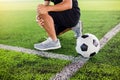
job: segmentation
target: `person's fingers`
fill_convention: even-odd
[[[36,17],[36,21],[38,24],[38,25],[42,27],[43,25],[44,27],[44,20],[39,16],[41,15],[37,15]]]
[[[43,27],[44,23],[44,22],[40,22],[40,23]]]
[[[39,22],[43,22],[45,21],[41,18],[39,18],[41,17],[37,15],[36,18],[36,22],[41,21]]]
[[[41,17],[39,20],[40,22],[44,22],[44,21]]]
[[[42,26],[44,25],[44,22],[41,20],[42,21],[38,20],[38,24]]]

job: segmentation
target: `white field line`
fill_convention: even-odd
[[[68,60],[72,61],[73,59],[77,59],[72,56],[67,56],[62,54],[58,54],[46,52],[34,50],[24,48],[20,47],[9,46],[7,45],[0,44],[0,49],[11,50],[15,51],[20,52],[31,54],[36,54],[42,56],[42,57],[55,58],[64,60]],[[56,76],[51,80],[67,80],[77,72],[75,71],[78,71],[87,61],[88,60],[90,59],[85,59],[81,57],[80,58],[80,59],[65,67],[61,72],[56,74]],[[120,31],[120,24],[118,24],[118,25],[107,33],[100,41],[101,48],[104,47],[105,44],[114,36]]]
[[[39,55],[43,57],[53,58],[65,60],[71,60],[69,61],[73,60],[74,57],[73,56],[69,56],[61,54],[52,53],[41,51],[28,49],[20,47],[11,46],[0,44],[0,49],[10,50],[19,52],[31,54],[35,54]]]
[[[86,59],[80,56],[75,58],[78,60],[74,62],[73,62],[65,67],[64,69],[63,67],[63,70],[55,75],[56,76],[51,77],[51,79],[49,80],[69,80],[71,76],[72,77],[85,63],[90,59],[88,58],[86,58]],[[108,32],[100,41],[101,48],[99,49],[102,49],[108,41],[120,31],[120,24],[118,24],[118,25]]]
[[[105,34],[101,40],[100,39],[100,44],[101,48],[100,46],[101,50],[109,40],[113,38],[111,37],[114,37],[119,31],[120,33],[120,23],[117,25],[106,34]]]

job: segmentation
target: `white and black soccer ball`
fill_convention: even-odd
[[[81,54],[83,57],[91,57],[98,53],[98,52],[100,49],[100,43],[98,39],[95,35],[88,33],[87,33],[83,35],[77,39],[76,48],[77,53]]]

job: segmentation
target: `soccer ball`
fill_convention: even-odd
[[[87,33],[83,35],[77,39],[76,48],[77,53],[81,54],[83,57],[91,57],[98,53],[98,52],[100,49],[100,43],[96,36],[92,34],[88,33]]]

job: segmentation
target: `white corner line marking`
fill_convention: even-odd
[[[69,80],[71,76],[72,77],[86,62],[90,59],[88,58],[86,58],[79,56],[75,58],[77,60],[68,65],[63,68],[63,70],[58,73],[54,76],[51,77],[50,80]],[[119,31],[120,33],[120,24],[117,25],[117,26],[112,29],[107,33],[105,35],[100,41],[100,47],[101,45],[100,49],[102,49],[109,40],[112,39],[113,35],[114,37]]]

